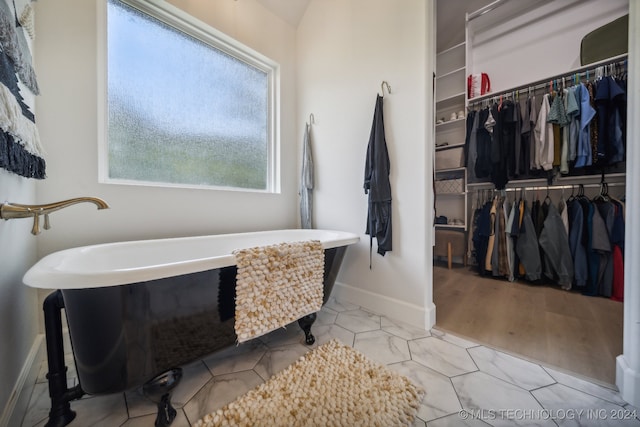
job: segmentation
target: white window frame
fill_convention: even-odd
[[[97,26],[98,52],[97,58],[98,82],[98,177],[99,183],[143,186],[189,188],[266,193],[280,193],[280,65],[276,62],[174,6],[163,0],[118,0],[169,25],[266,73],[268,84],[267,167],[266,190],[234,187],[155,182],[119,179],[109,177],[108,104],[108,80],[107,45],[108,41],[107,28],[107,0],[98,0]]]

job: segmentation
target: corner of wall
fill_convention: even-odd
[[[371,311],[408,324],[428,330],[432,328],[435,323],[435,307],[432,303],[429,307],[424,307],[372,292],[340,282],[336,282],[332,294],[336,299],[349,302]]]
[[[27,357],[16,382],[13,387],[9,399],[4,407],[0,421],[0,427],[18,426],[22,424],[23,417],[27,410],[40,368],[40,363],[43,359],[45,354],[44,335],[39,333],[35,338],[30,351]]]

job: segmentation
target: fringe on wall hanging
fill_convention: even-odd
[[[26,178],[44,179],[46,175],[46,165],[34,115],[21,94],[18,79],[35,95],[39,95],[39,89],[31,61],[31,54],[25,34],[25,30],[17,16],[17,10],[12,12],[6,0],[0,0],[0,74],[0,167]],[[32,10],[30,14],[25,8],[26,15],[23,20],[27,24],[32,17]],[[31,31],[28,36],[33,37]]]

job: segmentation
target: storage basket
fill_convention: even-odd
[[[441,149],[436,151],[435,156],[435,166],[436,170],[449,169],[458,168],[464,166],[463,159],[463,147],[457,147],[455,148]]]
[[[454,178],[452,179],[443,179],[435,181],[435,188],[436,194],[459,194],[464,192],[463,183],[463,178]]]

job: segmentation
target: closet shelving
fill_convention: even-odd
[[[474,52],[482,44],[485,52],[491,51],[485,46],[493,43],[500,37],[516,28],[516,25],[526,26],[533,22],[538,25],[539,20],[561,12],[564,5],[554,0],[533,0],[526,2],[520,2],[505,0],[496,0],[479,9],[466,15],[465,55],[466,74],[483,71],[475,61],[479,60]],[[571,85],[577,80],[591,79],[604,69],[606,75],[608,65],[625,63],[627,54],[605,59],[601,61],[570,69],[559,73],[537,74],[539,67],[535,67],[535,72],[531,73],[532,79],[513,86],[517,79],[512,79],[505,89],[500,79],[491,82],[494,92],[472,98],[465,97],[465,111],[493,103],[502,99],[521,99],[531,93],[541,94],[550,90],[550,84],[558,88]],[[553,181],[554,186],[576,184],[593,184],[600,181],[599,171],[593,170],[597,175],[580,174],[558,175]],[[507,188],[514,187],[532,186],[547,187],[547,179],[541,177],[508,181]],[[606,180],[625,182],[624,164],[618,168],[607,169]],[[493,183],[484,181],[476,182],[472,178],[466,185],[470,195],[479,189],[492,188]]]
[[[467,227],[466,220],[467,205],[466,186],[467,181],[462,154],[465,139],[466,65],[466,42],[462,41],[438,53],[436,59],[436,152],[435,171],[436,215],[447,217],[449,224],[436,224],[436,228],[444,228],[465,231]]]
[[[465,79],[466,67],[465,60],[466,50],[465,52],[466,42],[462,42],[442,51],[437,54],[436,63],[436,96],[437,112],[442,107],[449,107],[456,104],[460,105],[464,105],[465,88]]]
[[[437,135],[443,133],[450,133],[459,127],[464,128],[464,121],[462,116],[458,117],[458,112],[464,112],[466,89],[466,42],[462,42],[442,51],[437,54],[436,61],[436,127]],[[461,139],[456,142],[463,142],[464,136],[463,134]],[[442,138],[438,138],[437,142],[443,142]],[[450,144],[455,141],[448,141]],[[450,135],[443,135],[447,137]]]
[[[466,221],[467,203],[467,190],[466,167],[459,167],[457,168],[444,169],[436,171],[435,189],[436,195],[436,212],[437,216],[445,216],[449,221],[445,224],[435,224],[435,228],[454,229],[462,231],[466,231],[467,227]]]
[[[583,33],[567,31],[567,48],[563,50],[564,44],[558,48],[556,52],[564,52],[564,60],[551,63],[546,74],[540,63],[536,43],[531,43],[531,49],[524,42],[522,50],[510,56],[510,61],[519,67],[507,67],[496,52],[508,51],[518,36],[535,37],[541,21],[547,18],[568,13],[560,1],[536,0],[527,3],[497,0],[486,7],[466,16],[466,65],[468,74],[487,72],[492,79],[493,92],[465,100],[466,111],[477,110],[506,100],[523,101],[531,94],[535,94],[537,102],[544,93],[557,92],[585,81],[594,82],[597,78],[626,72],[627,54],[615,56],[577,67],[572,61],[576,45],[580,46],[580,39],[597,26],[590,28],[584,27]],[[569,174],[541,174],[533,173],[523,179],[511,178],[507,183],[504,190],[495,190],[492,181],[468,182],[467,187],[472,218],[469,230],[469,243],[478,230],[486,230],[476,224],[474,214],[478,212],[481,200],[485,215],[488,201],[493,200],[494,205],[498,202],[498,211],[502,210],[502,203],[512,203],[516,200],[525,200],[533,212],[533,203],[551,203],[560,211],[562,203],[578,194],[581,202],[599,203],[611,200],[625,200],[625,161],[611,165],[604,160],[601,165],[595,162],[592,167],[570,169]],[[477,261],[471,255],[470,260],[479,265],[480,273],[488,274],[484,268],[483,259],[488,263],[489,256],[482,253],[482,243],[479,238],[478,248],[470,243],[468,255],[477,250],[480,255]],[[595,264],[603,267],[603,254],[597,263],[594,255],[589,255],[589,280],[602,280],[604,270],[595,269],[597,274],[591,276]],[[589,295],[611,296],[611,290],[605,291],[604,285],[590,284],[596,289],[579,289]],[[529,55],[534,66],[530,71],[520,66]],[[545,269],[540,278],[544,281],[556,281],[561,284],[561,278],[552,279]],[[494,264],[492,276],[503,277],[502,266],[498,275]],[[593,248],[585,244],[585,250],[596,253],[595,242]],[[545,237],[544,243],[539,242],[542,254],[543,243],[549,246],[549,237]],[[542,259],[542,265],[552,266],[553,262]],[[581,226],[576,219],[576,228],[570,230],[579,230]],[[515,279],[526,277],[516,272]],[[614,241],[611,234],[611,250],[612,254]],[[569,217],[568,227],[574,227]],[[513,269],[509,280],[514,280]],[[574,7],[584,7],[579,2]],[[588,194],[584,194],[584,188],[589,189]],[[599,16],[609,11],[602,10]],[[503,73],[507,68],[511,74]],[[556,43],[565,43],[556,39]]]

